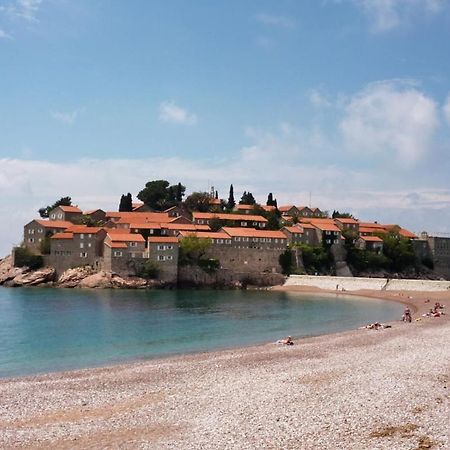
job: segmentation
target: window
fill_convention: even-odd
[[[130,242],[130,247],[136,247],[137,246],[137,242]]]
[[[122,256],[122,251],[119,251],[115,250],[113,254],[115,255],[113,256],[120,257]]]
[[[164,261],[165,260],[165,256],[163,255],[158,255],[158,261]]]
[[[29,237],[28,242],[33,243],[34,242],[34,238],[30,238]]]
[[[173,256],[172,255],[168,255],[170,256],[167,256],[167,260],[173,260]]]
[[[88,234],[88,238],[92,238],[92,234]]]
[[[197,222],[199,223],[197,224],[204,224],[204,220],[200,220],[200,218]]]
[[[41,228],[39,228],[38,231],[38,233],[43,233],[43,229]]]
[[[246,227],[247,226],[247,222],[241,222],[241,226],[244,227]]]
[[[50,218],[53,219],[57,218],[56,217],[55,213],[54,213],[52,214],[51,214]]]
[[[80,239],[84,239],[84,235],[82,232],[80,235]]]
[[[34,231],[34,229],[29,229],[28,232],[28,234],[34,234],[35,229]]]
[[[172,250],[173,249],[173,245],[167,245],[166,248],[168,250]]]
[[[81,252],[80,255],[81,258],[87,258],[88,255],[87,252]]]
[[[161,250],[165,250],[165,246],[163,245],[158,245],[157,249],[161,251]]]
[[[218,239],[215,241],[219,244],[223,244],[223,239]]]
[[[63,218],[63,214],[61,213],[58,214],[58,219],[62,219]]]
[[[241,241],[241,238],[240,237],[236,237],[235,240],[239,242]]]
[[[248,237],[244,237],[243,236],[242,241],[247,242],[249,241],[249,238]]]
[[[80,247],[81,249],[84,248],[84,243],[80,243]]]
[[[91,243],[88,243],[88,244],[89,249],[92,245]]]

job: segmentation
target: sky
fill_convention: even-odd
[[[130,191],[135,197],[149,180],[162,179],[186,185],[187,193],[215,188],[226,199],[231,182],[237,199],[247,190],[264,204],[270,191],[280,204],[310,205],[327,211],[347,211],[362,220],[399,224],[415,232],[450,233],[450,0],[229,0],[225,2],[209,0],[0,0],[0,257],[22,241],[23,225],[38,217],[37,210],[68,194],[81,209],[101,208],[116,211],[121,195]]]

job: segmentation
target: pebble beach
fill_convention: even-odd
[[[45,448],[234,449],[440,449],[450,449],[450,319],[450,292],[383,292],[365,290],[354,294],[404,302],[412,308],[413,323],[391,322],[392,328],[377,330],[359,329],[341,333],[295,340],[293,347],[273,344],[151,360],[129,364],[20,378],[0,380],[0,448]],[[446,303],[445,315],[438,318],[421,317],[431,307],[426,301]],[[296,285],[278,289],[305,290]]]

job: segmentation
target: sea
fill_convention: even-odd
[[[401,317],[403,306],[399,303],[351,296],[258,290],[252,291],[230,290],[93,290],[42,288],[0,288],[0,378],[13,377],[101,366],[186,353],[203,352],[270,342],[292,335],[297,341],[304,337],[339,332],[377,321],[383,322]]]

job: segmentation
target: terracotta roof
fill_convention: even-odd
[[[73,239],[73,233],[67,232],[58,232],[60,233],[55,233],[52,237],[51,235],[51,239]]]
[[[304,223],[319,224],[319,223],[324,224],[335,224],[334,219],[328,218],[301,218],[299,219],[300,223]]]
[[[111,242],[105,241],[105,245],[109,246],[111,248],[127,248],[127,247],[126,243],[122,242]]]
[[[196,237],[206,239],[230,239],[230,237],[227,233],[223,232],[196,232],[180,231],[179,235],[183,237],[195,236]]]
[[[221,200],[219,199],[217,199],[213,198],[215,199],[210,199],[209,202],[209,204],[214,205],[219,205],[221,204]]]
[[[178,243],[178,238],[176,237],[161,236],[159,237],[149,237],[148,240],[149,243]]]
[[[417,239],[417,237],[415,234],[408,230],[400,227],[400,226],[392,224],[387,224],[389,225],[384,225],[385,228],[390,231],[398,231],[399,234],[404,237],[411,239]]]
[[[240,210],[253,210],[256,206],[260,206],[259,205],[241,204],[237,204],[235,207],[235,209]]]
[[[326,231],[341,232],[341,231],[334,223],[322,222],[312,222],[311,224],[315,227],[322,231]]]
[[[82,213],[82,212],[78,207],[74,206],[65,206],[61,205],[59,206],[58,206],[61,210],[65,212]]]
[[[210,230],[210,229],[209,225],[204,225],[190,224],[192,223],[187,224],[179,223],[180,224],[174,223],[170,223],[166,224],[163,224],[163,228],[171,230],[181,230],[179,231],[185,230],[189,230],[193,231],[198,230],[202,230],[206,231]]]
[[[302,222],[301,227],[305,229],[305,228],[309,230],[313,230],[315,229],[314,225],[313,225],[309,223],[303,223]]]
[[[95,234],[104,229],[101,227],[89,227],[85,225],[73,225],[66,230],[75,234],[85,234],[83,233],[90,234]]]
[[[296,234],[303,234],[303,230],[299,227],[293,226],[289,226],[287,227],[283,227],[283,228],[291,233]]]
[[[258,230],[253,228],[235,227],[224,227],[220,230],[222,230],[229,235],[233,237],[249,237],[268,238],[272,238],[287,239],[286,235],[280,231]]]
[[[37,224],[38,223],[45,228],[55,228],[66,229],[74,225],[73,224],[73,223],[68,221],[56,220],[36,220]]]
[[[163,212],[121,212],[111,211],[106,213],[106,218],[110,218],[116,221],[120,219],[124,223],[134,223],[157,222],[168,222],[172,219],[167,213]]]
[[[378,223],[366,222],[360,222],[360,227],[368,228],[385,230],[385,225],[383,225]]]
[[[215,219],[223,220],[244,221],[248,222],[251,221],[255,221],[262,222],[266,223],[268,221],[264,217],[257,215],[230,214],[224,213],[209,213],[193,212],[193,219],[204,219],[208,220]]]
[[[83,215],[90,215],[98,211],[100,211],[104,213],[105,211],[99,208],[92,210],[90,210],[83,212]]]
[[[110,228],[104,227],[103,229],[109,234],[126,234],[131,233],[130,229],[128,228]]]
[[[276,207],[271,205],[262,205],[261,208],[267,212],[271,212],[276,210]]]
[[[111,234],[107,233],[109,238],[112,242],[145,242],[145,239],[140,234],[134,233],[115,234],[115,233]]]
[[[359,223],[358,220],[351,218],[335,218],[334,220],[344,224],[357,224]]]
[[[283,205],[278,208],[280,212],[287,212],[291,209],[297,207],[294,205]]]
[[[161,224],[159,223],[130,223],[129,229],[161,229]]]
[[[378,228],[366,227],[362,227],[360,223],[359,228],[359,232],[362,233],[385,233],[387,232],[386,228]]]
[[[376,236],[361,236],[360,239],[361,239],[368,242],[383,242],[383,241],[380,237]]]

